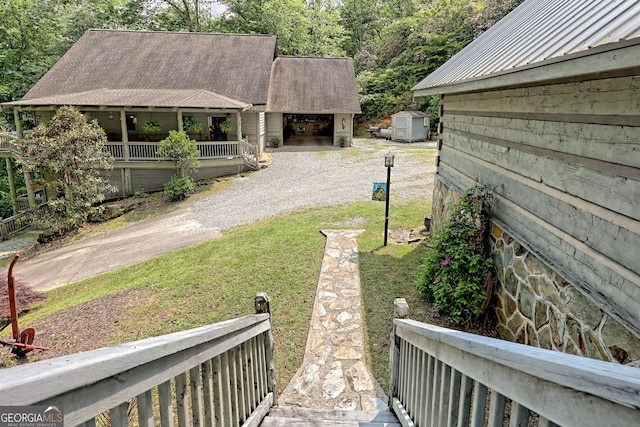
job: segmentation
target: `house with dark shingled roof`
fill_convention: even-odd
[[[115,197],[130,195],[137,188],[148,190],[160,189],[173,173],[171,165],[160,160],[156,152],[158,143],[171,130],[185,130],[197,141],[201,156],[201,168],[196,178],[213,177],[259,167],[258,160],[265,147],[273,143],[297,145],[337,145],[342,136],[351,141],[354,117],[360,110],[352,58],[279,57],[276,36],[260,35],[88,30],[21,100],[2,104],[4,108],[13,108],[17,123],[42,123],[50,119],[59,106],[74,105],[90,119],[96,119],[107,133],[110,149],[116,160],[111,182],[119,189]]]
[[[496,199],[490,239],[498,281],[494,294],[499,333],[505,339],[579,355],[626,364],[640,365],[640,130],[640,3],[636,0],[527,0],[412,89],[415,97],[440,96],[440,137],[433,197],[433,221],[441,223],[458,194],[479,183],[493,189]]]

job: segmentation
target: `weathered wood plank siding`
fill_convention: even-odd
[[[636,261],[640,250],[640,76],[627,76],[499,90],[479,93],[446,94],[442,100],[442,140],[439,155],[437,179],[460,193],[476,182],[494,187],[497,198],[495,221],[548,264],[579,288],[607,312],[640,337],[640,264]]]

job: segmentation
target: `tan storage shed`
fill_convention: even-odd
[[[404,142],[410,142],[423,141],[429,139],[429,117],[426,113],[419,111],[403,111],[392,115],[392,133],[391,138],[393,141]]]

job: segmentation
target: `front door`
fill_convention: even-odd
[[[211,116],[209,119],[209,137],[210,141],[227,141],[227,133],[222,131],[221,124],[227,120],[226,117]]]

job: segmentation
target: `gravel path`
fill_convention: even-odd
[[[281,213],[309,207],[337,205],[349,202],[370,200],[373,182],[386,182],[386,169],[384,165],[384,155],[388,151],[395,155],[395,162],[391,172],[391,201],[403,201],[431,196],[432,176],[435,169],[432,161],[425,161],[424,156],[416,156],[416,151],[435,148],[435,143],[401,144],[383,140],[355,140],[354,149],[326,150],[321,152],[305,151],[285,151],[286,147],[272,151],[273,163],[267,168],[242,178],[237,178],[228,189],[191,205],[187,218],[200,224],[206,228],[216,228],[220,230],[265,219]]]

